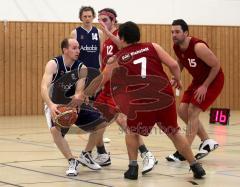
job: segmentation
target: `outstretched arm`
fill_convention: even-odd
[[[108,29],[106,25],[103,23],[105,22],[99,21],[101,28],[101,29],[113,42],[117,45],[118,49],[122,48],[121,42],[118,36],[113,35]]]
[[[109,58],[108,62],[103,71],[100,75],[96,77],[84,91],[85,95],[90,96],[94,95],[94,94],[99,88],[103,87],[106,82],[110,80],[112,72],[113,69],[119,66],[118,65],[118,64],[116,60],[115,61],[115,56],[111,56],[113,57]]]

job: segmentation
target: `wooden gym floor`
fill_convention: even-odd
[[[216,186],[220,187],[225,186],[230,187],[235,186],[239,186],[240,176],[240,112],[234,111],[231,113],[229,126],[214,125],[208,125],[208,113],[201,115],[201,119],[209,133],[210,136],[219,142],[220,147],[201,161],[207,173],[206,177],[202,180],[196,180],[192,178],[192,174],[189,170],[189,166],[186,162],[176,163],[168,163],[164,157],[175,151],[174,147],[165,135],[156,128],[149,137],[144,138],[145,143],[157,158],[159,162],[156,166],[153,171],[144,176],[141,175],[141,158],[139,158],[139,164],[140,168],[139,175],[139,179],[136,181],[125,180],[122,173],[127,169],[128,161],[126,149],[124,141],[124,135],[119,129],[116,124],[112,124],[107,130],[105,136],[111,139],[111,142],[106,145],[107,150],[111,152],[112,165],[104,168],[100,171],[92,171],[85,167],[79,166],[79,175],[75,177],[69,177],[65,176],[65,171],[68,165],[66,161],[55,146],[48,130],[47,125],[43,116],[20,117],[0,117],[0,187],[15,186],[45,186],[47,187],[60,186],[141,186],[147,187],[154,186],[182,186],[186,187],[195,185],[209,187]],[[75,156],[78,156],[80,152],[84,147],[87,141],[88,135],[79,133],[77,129],[73,128],[71,132],[66,137]],[[196,153],[200,140],[196,138],[192,147],[194,152]],[[182,127],[184,126],[180,120],[179,121]]]

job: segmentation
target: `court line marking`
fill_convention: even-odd
[[[64,178],[70,180],[82,182],[90,184],[94,184],[102,186],[111,187],[112,187],[111,185],[107,185],[102,183],[92,182],[93,181],[83,180],[79,179],[65,176],[61,175],[54,174],[46,172],[39,171],[31,169],[21,167],[17,166],[13,166],[8,164],[2,164],[1,162],[1,165],[5,165],[5,166],[14,168],[23,170],[27,171],[36,172],[34,173],[39,173],[52,176],[57,177]]]
[[[47,160],[45,161],[54,160],[63,160],[64,159],[65,161],[65,158],[59,158],[49,159],[45,158],[45,159],[29,160],[25,160],[21,161],[22,160],[16,161],[6,162],[0,163],[1,164],[6,164],[17,163],[21,163],[34,162],[38,162],[39,160],[39,162],[43,161]]]
[[[56,148],[55,146],[49,146],[41,145],[42,142],[32,141],[21,140],[21,141],[14,139],[13,139],[0,138],[0,140],[3,139],[2,140],[14,142],[26,144],[30,144],[35,146],[39,146],[51,148],[57,149]],[[161,164],[160,165],[177,168],[186,169],[186,167],[184,166],[177,167],[173,165]],[[235,145],[239,143],[240,142],[235,142],[237,143],[231,143],[228,145],[229,144],[223,145],[220,147],[225,146],[231,146],[231,144]],[[234,175],[233,175],[225,173],[225,175],[230,176],[238,177],[240,176]],[[112,157],[114,158],[123,160],[127,160],[127,159],[116,157]],[[157,151],[155,152],[169,151],[171,150],[162,150],[161,151]],[[111,154],[114,155],[119,155],[124,154],[126,153],[123,153],[119,154]],[[15,163],[17,162],[12,162]],[[112,147],[114,147],[113,145]],[[62,159],[64,159],[63,157]]]
[[[60,182],[63,183],[65,182],[68,183],[73,181],[67,181],[63,180],[65,181],[56,181],[42,182],[24,182],[19,184],[25,185],[30,184],[28,185],[33,184],[45,184],[58,183]]]
[[[20,187],[25,187],[23,186],[11,183],[8,182],[0,181],[0,183],[13,186]]]
[[[227,176],[236,177],[236,178],[240,178],[240,175],[237,175],[224,172],[218,172],[217,170],[216,174]]]

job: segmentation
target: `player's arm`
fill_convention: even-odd
[[[121,49],[122,47],[121,41],[120,41],[119,37],[114,35],[109,31],[107,27],[104,23],[105,22],[99,21],[100,24],[103,32],[117,45],[118,49]]]
[[[81,104],[85,101],[86,97],[84,94],[84,90],[85,86],[86,78],[88,74],[88,71],[86,66],[84,65],[82,65],[78,73],[78,76],[79,80],[77,81],[75,87],[76,85],[75,93],[72,97],[72,99],[70,103],[67,105],[71,107],[76,107],[81,106]]]
[[[87,67],[84,65],[83,64],[79,72],[79,79],[76,84],[76,88],[75,93],[77,95],[82,95],[85,87],[86,78],[88,73]]]
[[[178,64],[164,49],[157,44],[155,43],[153,43],[153,45],[160,59],[169,69],[174,77],[175,82],[176,80],[176,85],[175,87],[179,89],[183,88],[182,87],[182,85],[180,79],[180,68]]]
[[[57,65],[54,60],[50,60],[46,65],[44,74],[42,79],[41,86],[41,94],[42,98],[49,108],[50,108],[52,116],[54,117],[58,114],[57,105],[52,102],[49,95],[49,90],[54,73],[56,73]]]
[[[113,69],[119,66],[116,60],[115,56],[113,56],[109,58],[107,63],[102,73],[98,76],[92,81],[91,82],[89,86],[84,90],[85,95],[90,96],[94,95],[94,94],[99,88],[103,87],[103,86],[106,82],[110,80],[112,72]]]
[[[69,106],[74,107],[76,107],[81,106],[81,105],[84,101],[86,98],[84,94],[85,82],[86,82],[87,72],[87,67],[83,65],[82,66],[79,73],[79,79],[76,84],[76,88],[75,93],[72,97],[72,99],[69,105]]]
[[[76,39],[77,39],[77,33],[75,28],[70,34],[70,37]]]
[[[198,57],[199,58],[204,61],[207,65],[211,67],[210,73],[206,79],[203,84],[206,87],[208,87],[215,78],[218,73],[220,69],[220,62],[211,50],[203,43],[197,43],[195,46],[194,50],[196,54]]]
[[[107,82],[110,80],[112,73],[113,69],[118,68],[116,67],[120,67],[119,66],[117,62],[117,59],[115,55],[114,55],[108,59],[106,66],[102,74],[103,74],[103,79],[101,83],[101,87],[102,86]]]
[[[220,69],[220,63],[216,56],[213,53],[204,43],[197,43],[194,48],[194,50],[197,56],[202,60],[209,66],[211,67],[211,69],[208,76],[201,86],[199,86],[197,90],[195,90],[194,94],[194,98],[200,103],[205,100],[206,95],[208,87],[215,78],[218,73]]]
[[[99,29],[98,29],[100,44],[100,55],[102,53],[103,45],[105,38],[104,40],[104,35],[102,31]]]
[[[99,57],[100,61],[99,59],[100,64],[99,62],[100,68],[101,71],[102,61],[101,63],[102,58],[101,54],[102,54],[104,39],[105,41],[104,35],[102,31],[98,29],[100,44],[100,50]]]
[[[117,45],[118,49],[121,49],[122,47],[121,41],[120,41],[119,37],[114,35],[110,32],[108,32],[107,36],[108,34],[108,36],[114,43],[115,44]]]

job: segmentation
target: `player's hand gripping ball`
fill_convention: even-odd
[[[61,105],[56,108],[61,112],[61,113],[56,116],[55,120],[55,124],[60,127],[63,128],[70,128],[76,121],[78,117],[78,114],[76,109],[71,107],[63,106],[65,105]]]

